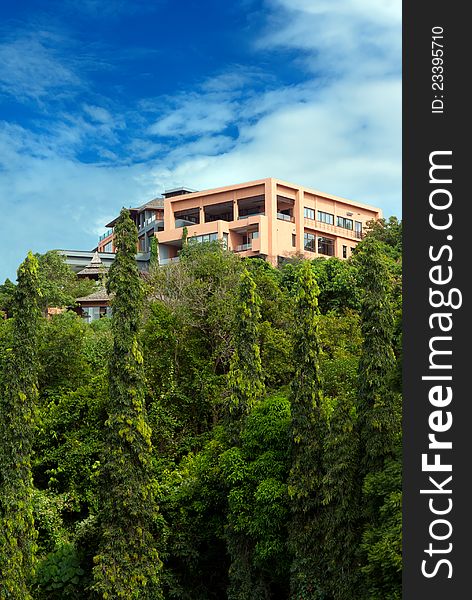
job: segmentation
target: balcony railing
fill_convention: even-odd
[[[305,217],[305,223],[313,228],[332,233],[338,236],[359,239],[363,239],[363,233],[359,231],[352,230],[334,225],[329,224],[318,220],[308,219],[310,218]],[[312,222],[315,225],[311,225]]]
[[[277,219],[286,221],[290,222],[294,222],[295,220],[293,216],[288,215],[281,213],[277,213]]]
[[[113,228],[109,229],[103,234],[99,236],[99,242],[111,235],[113,234]]]
[[[246,215],[242,215],[238,216],[238,220],[246,219],[250,217],[259,216],[263,216],[266,214],[263,212],[259,212],[255,213]]]
[[[236,251],[239,252],[250,250],[252,249],[252,243],[248,243],[240,245],[239,244],[236,248]]]
[[[172,257],[170,258],[159,258],[159,265],[167,265],[167,264],[179,262],[179,257]]]

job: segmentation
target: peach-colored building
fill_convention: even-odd
[[[183,230],[187,227],[188,239],[198,242],[222,240],[229,249],[246,257],[262,257],[274,264],[297,253],[309,258],[332,256],[348,258],[359,241],[368,221],[383,217],[380,209],[366,204],[349,200],[273,178],[268,178],[240,184],[196,192],[185,190],[170,190],[164,194],[164,217],[163,230],[154,232],[159,244],[159,260],[163,264],[176,258],[181,247]]]

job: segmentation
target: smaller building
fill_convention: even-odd
[[[100,318],[111,315],[111,309],[108,303],[110,299],[105,287],[104,282],[109,269],[103,263],[97,251],[93,255],[91,261],[82,270],[77,273],[77,278],[93,280],[97,282],[99,287],[87,296],[76,299],[77,305],[77,313],[89,323]]]
[[[90,295],[76,299],[78,306],[76,310],[81,317],[89,323],[104,317],[111,316],[110,298],[105,288],[106,287],[100,287],[92,293]]]
[[[77,273],[77,278],[84,278],[97,281],[103,279],[107,275],[108,269],[103,263],[97,251],[94,253],[92,258],[85,268],[84,268]]]

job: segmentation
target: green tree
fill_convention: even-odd
[[[37,343],[40,314],[39,307],[38,262],[30,252],[18,270],[18,284],[15,291],[12,347],[7,353],[0,395],[0,598],[26,600],[30,598],[29,586],[34,569],[37,536],[34,525],[32,503],[33,487],[31,469],[31,456],[35,425],[35,404],[37,396]]]
[[[79,279],[76,274],[65,261],[65,257],[59,254],[57,251],[51,250],[42,255],[38,254],[35,255],[38,261],[38,273],[40,288],[42,293],[41,300],[41,307],[44,311],[49,307],[64,307],[74,305],[76,298],[85,296],[91,293],[94,287],[95,283],[87,279]]]
[[[364,293],[361,312],[361,326],[363,341],[359,365],[359,384],[358,388],[359,402],[359,422],[363,459],[364,476],[381,466],[385,457],[393,455],[399,438],[401,409],[398,401],[398,397],[393,388],[393,379],[395,375],[396,363],[393,347],[394,329],[395,325],[391,300],[391,279],[386,258],[383,254],[381,244],[373,237],[368,236],[359,247],[356,258],[360,268],[360,275]]]
[[[158,266],[159,266],[159,247],[157,239],[155,236],[152,236],[150,242],[150,269],[154,268]]]
[[[10,316],[12,315],[15,291],[16,287],[14,283],[9,279],[7,278],[4,283],[0,287],[0,318]]]
[[[393,345],[395,326],[392,304],[392,278],[381,242],[373,235],[367,237],[359,246],[356,258],[359,264],[364,294],[361,313],[363,342],[359,366],[358,405],[360,448],[360,461],[359,478],[363,483],[363,512],[365,521],[362,546],[364,566],[362,570],[365,576],[365,597],[374,600],[386,599],[393,600],[401,597],[401,546],[399,536],[401,517],[401,490],[399,473],[401,473],[401,397],[397,390],[397,371]],[[384,541],[389,539],[397,542],[386,547]]]
[[[232,559],[230,570],[230,585],[228,589],[228,599],[236,600],[286,599],[288,591],[288,575],[290,562],[287,556],[286,545],[289,506],[286,481],[290,462],[290,404],[286,395],[278,394],[263,399],[255,405],[245,421],[241,434],[239,446],[234,446],[222,454],[219,461],[224,479],[229,489],[227,515],[229,528],[227,532],[228,550]]]
[[[241,275],[239,291],[239,298],[234,336],[235,349],[230,365],[228,376],[228,383],[230,391],[229,410],[232,422],[239,422],[246,417],[255,403],[264,394],[264,387],[260,349],[260,309],[261,301],[256,289],[254,281],[246,268]]]
[[[322,444],[324,429],[321,407],[320,368],[319,360],[320,346],[318,327],[319,314],[318,303],[319,289],[310,263],[306,260],[296,272],[295,335],[294,347],[295,373],[291,390],[291,414],[292,460],[288,484],[289,495],[291,499],[292,516],[289,528],[289,543],[293,556],[291,571],[291,599],[309,599],[318,597],[320,587],[319,570],[317,565],[320,540],[318,513],[321,499],[319,493],[322,477]]]
[[[113,294],[112,309],[113,352],[109,366],[109,399],[106,407],[108,416],[105,426],[104,452],[100,483],[100,503],[99,516],[101,533],[94,568],[95,589],[105,598],[160,598],[159,577],[160,561],[156,547],[157,523],[156,483],[153,477],[151,431],[146,417],[143,359],[138,342],[138,337],[142,307],[143,289],[135,259],[137,232],[127,210],[123,209],[115,226],[116,258],[109,272],[108,291]]]
[[[71,310],[61,314],[52,316],[43,326],[41,340],[39,348],[39,355],[41,366],[39,374],[39,384],[42,397],[47,393],[55,393],[65,390],[75,389],[87,381],[91,375],[84,352],[84,344],[87,339],[90,327]]]
[[[240,278],[238,306],[234,334],[235,348],[228,375],[228,385],[230,390],[228,432],[232,443],[236,446],[233,451],[239,458],[240,433],[251,410],[264,393],[264,387],[260,349],[260,310],[261,300],[257,293],[254,281],[246,268]],[[263,587],[260,581],[254,580],[251,562],[252,540],[230,520],[227,527],[227,536],[228,548],[232,561],[229,573],[230,580],[228,596],[232,600],[248,598],[264,597]]]

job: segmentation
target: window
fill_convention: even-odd
[[[292,247],[295,247],[296,245],[296,234],[292,234]]]
[[[343,228],[352,230],[353,228],[353,221],[354,220],[343,217],[338,216],[337,219],[337,226]]]
[[[343,245],[343,247],[342,254],[343,258],[347,258],[347,246]]]
[[[103,252],[108,253],[112,253],[113,251],[113,242],[111,241],[107,243],[103,249]]]
[[[322,211],[318,211],[318,221],[322,222],[327,224],[334,225],[334,216],[333,214]]]
[[[207,243],[215,241],[217,241],[218,238],[217,233],[210,233],[212,234],[207,234],[195,236],[193,236],[189,238],[189,242],[202,243]]]
[[[223,233],[223,235],[222,244],[224,249],[228,249],[228,233]]]
[[[304,235],[304,249],[307,251],[315,252],[315,235],[307,232],[305,232]]]
[[[334,240],[330,238],[319,237],[318,240],[318,253],[330,256],[334,256]]]
[[[356,237],[360,239],[362,236],[362,222],[355,221],[355,231]]]
[[[350,247],[351,255],[354,253],[355,249],[355,247],[351,247],[351,249]]]
[[[314,209],[312,209],[305,207],[304,210],[304,217],[309,219],[314,220],[315,218],[315,213]]]

